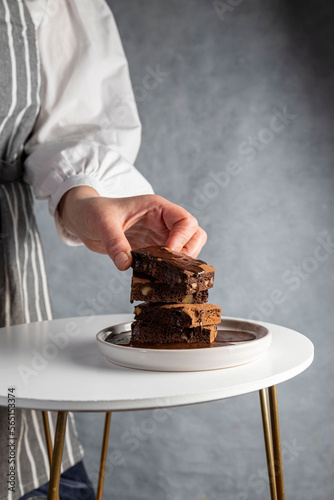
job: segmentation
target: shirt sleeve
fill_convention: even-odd
[[[141,128],[130,80],[127,62],[113,15],[104,0],[71,0],[71,2],[61,2],[61,7],[48,13],[47,4],[44,16],[37,29],[37,37],[44,89],[40,112],[32,134],[25,146],[27,157],[25,161],[26,181],[32,184],[36,198],[49,200],[49,212],[54,215],[58,233],[61,239],[70,245],[81,244],[79,240],[65,230],[58,216],[57,206],[64,193],[75,186],[85,185],[93,187],[101,196],[122,197],[153,193],[152,187],[133,165],[140,145]]]

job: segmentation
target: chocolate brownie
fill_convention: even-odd
[[[155,280],[133,276],[132,280],[130,302],[137,301],[157,302],[174,303],[206,303],[208,300],[208,290],[199,291],[189,286],[182,284],[171,287],[164,283]]]
[[[181,327],[169,325],[162,325],[151,322],[147,323],[140,321],[133,322],[131,327],[132,331],[132,342],[140,344],[145,343],[159,344],[168,343],[192,343],[199,342],[212,343],[217,335],[217,325],[212,325],[204,326],[203,328],[199,327],[191,328]]]
[[[135,320],[132,324],[132,333],[131,342],[141,344],[178,344],[187,343],[192,344],[202,343],[211,344],[217,336],[217,325],[220,321],[221,309],[217,306],[207,303],[208,297],[208,290],[213,287],[215,268],[198,259],[194,259],[182,253],[175,252],[166,247],[153,246],[132,251],[133,259],[133,274],[131,292],[131,301],[138,300],[144,302],[135,307]]]
[[[212,304],[164,304],[160,303],[156,304],[150,303],[142,303],[134,308],[135,320],[147,323],[155,323],[161,325],[168,325],[183,328],[187,328],[202,327],[208,325],[212,325],[220,323],[221,313],[221,308]]]
[[[166,247],[152,246],[145,248],[139,249],[132,251],[133,261],[132,265],[135,275],[142,277],[146,277],[153,278],[170,286],[180,285],[183,284],[189,286],[195,290],[206,290],[213,287],[215,268],[206,264],[203,260],[194,259],[182,253],[173,251]]]

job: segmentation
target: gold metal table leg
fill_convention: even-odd
[[[45,438],[47,447],[49,462],[49,463],[51,467],[52,455],[52,446],[50,430],[49,424],[48,413],[47,411],[42,411],[42,413],[44,428]]]
[[[279,419],[277,397],[277,393],[276,386],[268,387],[269,395],[269,404],[270,408],[271,424],[273,443],[274,462],[275,464],[276,481],[277,495],[278,500],[285,500],[285,493],[283,473],[283,468],[281,446],[280,434]]]
[[[269,416],[267,396],[266,389],[261,389],[259,392],[260,399],[262,420],[264,437],[266,454],[269,483],[270,490],[271,500],[277,500],[276,480],[275,471],[275,467],[273,451],[272,439],[270,425],[270,420]]]
[[[111,411],[106,412],[103,438],[100,462],[100,467],[98,485],[97,491],[96,500],[102,500],[103,486],[104,485],[105,467],[106,463],[108,446],[109,434],[111,418]]]
[[[48,491],[47,500],[57,500],[59,492],[59,483],[61,472],[61,465],[63,453],[66,425],[67,416],[68,412],[64,411],[59,411],[58,413],[56,429],[55,433],[54,446],[51,465],[49,486]]]
[[[50,469],[51,471],[52,453],[52,443],[50,429],[49,424],[49,420],[48,411],[42,411],[42,413],[44,428],[45,437],[47,448],[49,461]],[[57,500],[59,500],[59,493],[57,496]]]

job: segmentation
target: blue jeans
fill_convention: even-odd
[[[60,500],[95,500],[95,493],[92,484],[88,477],[82,461],[81,461],[61,474],[59,491],[60,493]],[[24,495],[20,500],[27,500],[34,497],[42,497],[46,498],[49,483],[45,483],[44,485]]]

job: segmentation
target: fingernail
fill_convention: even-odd
[[[129,261],[131,257],[131,253],[129,252],[120,252],[120,253],[116,255],[114,260],[115,264],[118,269],[123,269]]]
[[[183,247],[184,246],[180,243],[177,242],[175,243],[170,247],[172,251],[178,252],[182,252],[181,251]]]

